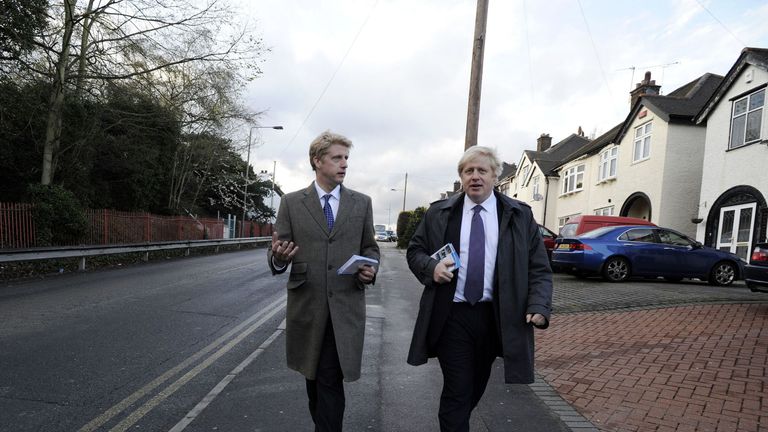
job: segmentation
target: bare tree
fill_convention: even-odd
[[[258,62],[264,50],[259,39],[254,37],[249,26],[239,22],[234,10],[221,0],[90,0],[79,6],[77,0],[62,0],[51,5],[52,24],[36,40],[37,50],[19,61],[23,70],[48,77],[52,85],[48,106],[41,184],[50,184],[54,178],[57,158],[62,150],[61,135],[64,100],[68,95],[79,97],[98,97],[103,94],[107,83],[114,80],[130,81],[165,103],[179,110],[182,123],[187,132],[198,132],[219,127],[229,118],[249,118],[237,101],[236,95],[246,80],[259,74]]]

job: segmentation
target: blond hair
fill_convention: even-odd
[[[482,146],[473,146],[465,151],[458,163],[458,172],[460,176],[464,167],[469,163],[481,158],[486,158],[489,162],[496,178],[501,174],[502,168],[502,163],[494,149]]]
[[[309,148],[309,158],[313,171],[317,170],[314,163],[314,158],[321,159],[326,154],[328,153],[330,147],[335,144],[341,145],[349,149],[353,147],[352,141],[342,135],[334,133],[328,130],[326,130],[312,141]]]

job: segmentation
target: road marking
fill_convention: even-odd
[[[284,308],[287,295],[284,294],[272,303],[207,346],[155,379],[107,410],[103,413],[78,430],[78,432],[92,432],[101,426],[167,381],[216,348],[234,335],[248,326],[255,320],[259,320],[256,325],[249,328],[234,340],[239,341]],[[212,358],[218,358],[234,346],[229,343],[217,352],[213,354],[203,364]],[[161,392],[150,401],[154,400],[201,366],[198,366],[173,384]],[[185,382],[204,369],[203,367],[183,382]],[[178,387],[163,397],[163,399],[175,391]],[[148,407],[149,402],[141,407]],[[141,415],[146,414],[148,410]],[[137,410],[131,416],[135,414]]]
[[[252,353],[213,388],[190,412],[186,414],[184,418],[171,429],[167,432],[181,432],[191,423],[195,420],[200,413],[222,392],[227,385],[255,359],[268,348],[271,344],[283,331],[279,328]]]

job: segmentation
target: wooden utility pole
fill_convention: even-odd
[[[488,8],[488,0],[477,0],[477,8],[474,37],[468,107],[465,143],[465,150],[472,146],[477,145],[482,79],[484,47]]]

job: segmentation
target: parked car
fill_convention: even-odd
[[[744,278],[747,286],[754,292],[768,292],[768,242],[756,244],[751,256],[749,264],[745,266],[745,274]]]
[[[562,271],[581,276],[596,274],[611,282],[621,282],[633,277],[663,277],[670,281],[679,281],[685,278],[694,278],[704,280],[716,285],[729,285],[743,276],[744,263],[737,255],[705,246],[676,231],[660,227],[643,225],[613,226],[603,227],[575,237],[562,237],[557,239],[552,261]]]
[[[633,225],[642,225],[657,226],[647,220],[638,218],[630,217],[591,215],[579,215],[569,218],[560,231],[560,237],[573,237],[604,226]]]
[[[544,243],[548,256],[551,262],[552,252],[555,245],[555,241],[558,236],[552,231],[542,225],[539,225],[539,230],[543,238]]]
[[[389,238],[389,241],[393,242],[397,242],[398,238],[396,233],[395,232],[391,230],[387,230],[386,232]]]
[[[389,239],[389,235],[385,232],[387,231],[377,231],[375,234],[375,240],[378,241],[390,241]]]

